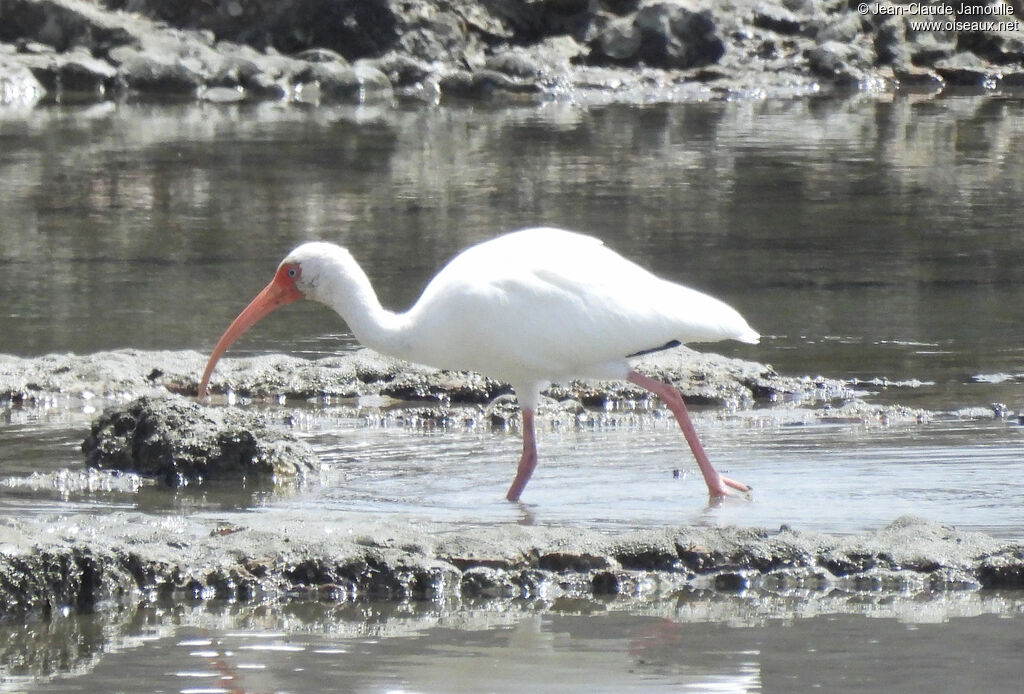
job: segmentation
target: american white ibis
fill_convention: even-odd
[[[467,249],[455,257],[431,280],[414,306],[403,314],[383,309],[368,278],[347,249],[329,243],[313,242],[296,247],[281,263],[273,279],[234,320],[214,347],[199,386],[199,396],[204,396],[214,366],[230,345],[245,331],[276,308],[303,297],[321,302],[340,314],[361,343],[381,353],[443,369],[477,371],[512,384],[518,399],[522,418],[523,453],[506,499],[517,502],[532,474],[537,460],[534,418],[540,392],[547,384],[574,378],[625,379],[659,396],[673,413],[693,453],[712,498],[750,488],[718,473],[706,456],[679,392],[672,386],[632,371],[627,358],[682,343],[731,339],[755,344],[760,337],[735,310],[715,298],[660,278],[608,248],[597,238],[553,228],[535,228],[509,233]]]

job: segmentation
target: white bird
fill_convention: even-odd
[[[282,261],[274,277],[230,325],[213,350],[198,388],[203,397],[218,359],[239,336],[274,309],[303,297],[321,302],[340,314],[361,344],[385,354],[442,369],[476,371],[507,382],[513,386],[521,408],[523,451],[507,500],[518,501],[537,464],[534,418],[541,390],[551,383],[574,379],[625,379],[657,395],[672,411],[690,447],[712,497],[728,496],[730,489],[749,491],[746,485],[721,475],[709,462],[687,412],[682,396],[674,387],[631,370],[628,360],[630,356],[687,343],[732,339],[755,344],[760,337],[734,309],[713,297],[662,279],[604,246],[600,239],[555,228],[533,228],[509,233],[466,249],[450,261],[429,283],[418,300],[407,312],[397,313],[383,309],[367,276],[347,250],[331,243],[311,242],[299,246]]]

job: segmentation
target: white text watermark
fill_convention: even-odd
[[[980,32],[1008,32],[1021,30],[1021,20],[1009,19],[1014,13],[1013,7],[1006,4],[998,4],[986,5],[942,2],[933,4],[921,2],[914,2],[906,4],[875,3],[863,2],[856,7],[860,15],[901,16],[920,19],[908,19],[908,27],[913,31]],[[1000,21],[992,18],[1005,18]]]

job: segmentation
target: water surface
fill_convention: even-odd
[[[541,464],[520,506],[502,501],[520,446],[516,433],[482,428],[428,431],[369,425],[381,417],[297,402],[299,429],[329,465],[324,478],[292,492],[157,489],[70,477],[84,466],[78,446],[95,412],[91,404],[24,409],[0,404],[0,515],[120,509],[232,519],[307,516],[318,523],[349,515],[484,524],[536,523],[618,530],[667,525],[728,523],[845,533],[874,529],[908,513],[1009,538],[1024,538],[1024,466],[1020,454],[1024,246],[1018,241],[1024,180],[1024,103],[999,96],[834,98],[584,108],[560,103],[510,108],[311,109],[253,106],[107,104],[0,114],[0,351],[24,356],[121,348],[209,350],[233,316],[267,282],[281,257],[301,240],[326,239],[349,245],[388,306],[406,308],[445,261],[465,246],[522,226],[553,224],[588,232],[662,275],[717,295],[737,307],[766,338],[758,346],[721,344],[711,350],[774,364],[781,373],[857,380],[869,401],[924,407],[937,415],[923,425],[783,424],[769,413],[700,411],[696,422],[717,465],[755,488],[754,496],[709,507],[681,437],[668,423],[541,430]],[[402,615],[384,614],[377,634],[366,630],[376,608],[358,606],[360,633],[326,606],[308,605],[305,620],[189,621],[180,606],[132,615],[127,626],[104,626],[103,615],[17,627],[43,645],[76,644],[81,658],[59,655],[36,671],[18,651],[0,663],[6,691],[119,691],[126,681],[146,681],[151,691],[319,691],[330,685],[354,691],[452,691],[471,681],[482,691],[805,691],[1014,690],[1020,599],[978,597],[986,606],[942,611],[929,602],[881,614],[868,595],[860,606],[812,604],[795,595],[795,608],[753,599],[737,610],[708,607],[700,620],[677,608],[656,615],[559,608],[470,627],[467,606],[401,636]],[[355,347],[344,323],[321,307],[302,303],[277,312],[237,344],[234,355],[279,351],[315,357]]]
[[[268,279],[281,256],[304,239],[330,239],[351,247],[389,306],[405,308],[446,260],[465,246],[522,226],[553,224],[584,231],[669,278],[711,292],[734,304],[767,339],[761,347],[723,346],[725,351],[773,363],[786,372],[936,381],[935,400],[988,404],[987,392],[964,382],[970,375],[1020,372],[1024,247],[1018,241],[1019,201],[1024,193],[1024,104],[996,97],[928,98],[857,98],[722,102],[674,106],[582,108],[559,103],[513,109],[305,110],[263,105],[253,107],[102,105],[86,109],[56,108],[0,116],[1,291],[7,299],[0,313],[0,351],[23,354],[115,348],[209,349],[230,319]],[[237,350],[324,354],[352,346],[344,324],[325,310],[309,305],[283,311],[244,339]]]
[[[860,615],[838,606],[838,612],[816,613],[796,598],[766,605],[743,597],[710,599],[695,593],[653,608],[632,608],[614,603],[552,604],[542,611],[511,601],[498,610],[471,606],[457,613],[373,604],[338,608],[298,604],[284,612],[227,606],[204,608],[146,608],[122,618],[75,617],[32,633],[22,629],[5,629],[10,657],[30,652],[0,685],[5,691],[59,692],[138,691],[134,683],[146,682],[145,691],[220,694],[243,692],[522,692],[786,692],[835,691],[854,692],[1013,691],[1019,671],[1019,640],[1022,604],[1014,597],[996,594],[949,601],[875,601],[865,596]],[[56,635],[75,645],[58,652],[44,649]],[[50,669],[58,658],[73,668],[73,676]]]
[[[868,431],[843,425],[800,432],[770,424],[711,416],[703,425],[714,459],[758,489],[755,505],[712,509],[711,518],[772,526],[785,521],[836,532],[858,532],[910,512],[1008,536],[1021,536],[1017,411],[1021,406],[1024,251],[1016,232],[1024,186],[1024,107],[1019,99],[976,97],[856,97],[583,108],[559,103],[511,108],[303,110],[267,104],[251,106],[105,104],[86,108],[56,107],[0,116],[0,292],[0,351],[23,355],[119,348],[208,350],[239,309],[266,283],[283,253],[302,240],[326,237],[348,245],[367,270],[387,306],[408,307],[431,276],[458,250],[502,231],[543,222],[586,231],[665,276],[711,292],[734,304],[765,337],[761,345],[717,344],[706,348],[773,364],[781,373],[855,379],[870,400],[976,415],[998,406],[1009,418]],[[409,435],[346,425],[324,411],[306,433],[343,477],[287,504],[324,503],[371,513],[419,513],[468,520],[467,507],[498,523],[518,516],[500,500],[517,447],[515,432]],[[621,427],[612,431],[542,432],[542,466],[525,499],[552,522],[634,525],[687,522],[704,513],[685,450],[675,432],[633,432]],[[321,306],[302,302],[274,314],[236,344],[234,355],[277,350],[315,357],[355,348],[344,322]],[[1,466],[8,475],[75,465],[77,441],[91,414],[16,415],[0,432],[8,452]],[[663,478],[679,468],[683,482]]]

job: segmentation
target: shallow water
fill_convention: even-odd
[[[330,465],[324,479],[291,492],[167,491],[67,475],[83,467],[78,446],[95,411],[63,408],[0,409],[0,513],[103,512],[128,506],[159,514],[192,513],[220,517],[365,516],[458,521],[469,524],[536,523],[615,529],[698,523],[725,523],[845,533],[876,528],[908,513],[1008,538],[1024,538],[1024,465],[1020,453],[1024,252],[1018,236],[1024,179],[1024,102],[998,97],[856,97],[638,107],[552,104],[505,109],[309,110],[278,107],[107,105],[0,112],[0,351],[24,356],[120,348],[209,350],[233,316],[269,278],[281,256],[303,239],[324,238],[348,244],[389,306],[408,307],[431,276],[459,249],[503,231],[544,222],[587,231],[645,266],[733,303],[765,337],[760,346],[717,344],[709,349],[774,364],[781,373],[863,380],[871,402],[907,404],[939,413],[928,424],[792,426],[766,413],[700,412],[696,422],[717,465],[754,487],[754,495],[709,508],[683,440],[667,422],[541,431],[541,465],[520,506],[501,500],[519,450],[516,432],[470,429],[429,431],[369,426],[366,418],[304,405],[299,430]],[[341,637],[290,622],[193,630],[166,613],[147,616],[159,634],[129,647],[99,647],[88,669],[64,663],[36,676],[2,682],[7,691],[102,690],[130,667],[156,691],[214,690],[212,664],[180,644],[201,637],[232,644],[290,642],[299,650],[261,650],[246,675],[246,691],[310,691],[342,678],[353,691],[446,691],[456,672],[484,683],[480,690],[508,691],[515,682],[573,692],[572,671],[587,668],[611,690],[794,691],[822,686],[846,691],[879,690],[877,657],[892,660],[890,691],[924,691],[976,671],[992,677],[988,690],[1009,690],[1017,680],[1000,645],[1021,612],[1017,598],[916,631],[892,615],[873,621],[870,603],[859,610],[814,607],[810,618],[753,623],[725,610],[693,623],[678,616],[538,614],[518,625],[465,629],[449,622],[400,639]],[[354,347],[341,320],[308,303],[282,309],[236,345],[234,355],[277,350],[316,357]],[[631,653],[633,635],[667,619],[680,636],[651,657]],[[995,649],[973,658],[957,645],[980,634],[992,636]]]
[[[214,694],[238,692],[520,692],[779,692],[832,691],[856,692],[1011,691],[1019,673],[1019,637],[1023,606],[1018,597],[995,594],[923,602],[862,597],[858,608],[835,601],[821,611],[798,596],[770,603],[750,598],[683,594],[656,607],[640,608],[614,602],[555,603],[543,606],[510,601],[498,606],[468,606],[458,612],[372,604],[337,607],[298,604],[280,611],[225,605],[205,607],[151,607],[115,617],[86,615],[32,628],[0,628],[8,645],[3,657],[11,672],[0,684],[0,690],[44,692],[140,691],[137,683],[146,682],[145,691]],[[59,652],[45,647],[64,638],[66,645]]]
[[[1019,449],[1024,430],[1018,423],[994,419],[891,425],[778,425],[755,415],[727,416],[708,411],[694,417],[708,451],[720,469],[754,487],[753,493],[708,506],[704,486],[675,423],[662,419],[652,423],[540,431],[541,464],[521,504],[508,504],[503,498],[521,446],[516,431],[455,429],[424,431],[402,426],[383,428],[357,418],[308,415],[297,433],[314,446],[326,468],[323,476],[296,489],[244,491],[225,486],[171,492],[95,474],[93,478],[69,477],[64,473],[81,467],[78,447],[83,435],[62,428],[10,427],[2,432],[8,456],[33,462],[35,468],[12,466],[0,488],[0,513],[51,513],[56,509],[100,513],[115,508],[132,508],[154,513],[199,513],[228,522],[236,512],[249,510],[271,526],[277,516],[321,522],[324,517],[456,522],[470,525],[521,524],[576,526],[619,531],[682,524],[734,524],[778,529],[782,524],[804,530],[847,534],[876,529],[903,515],[915,515],[1009,539],[1020,539],[1024,529],[1024,471]]]

